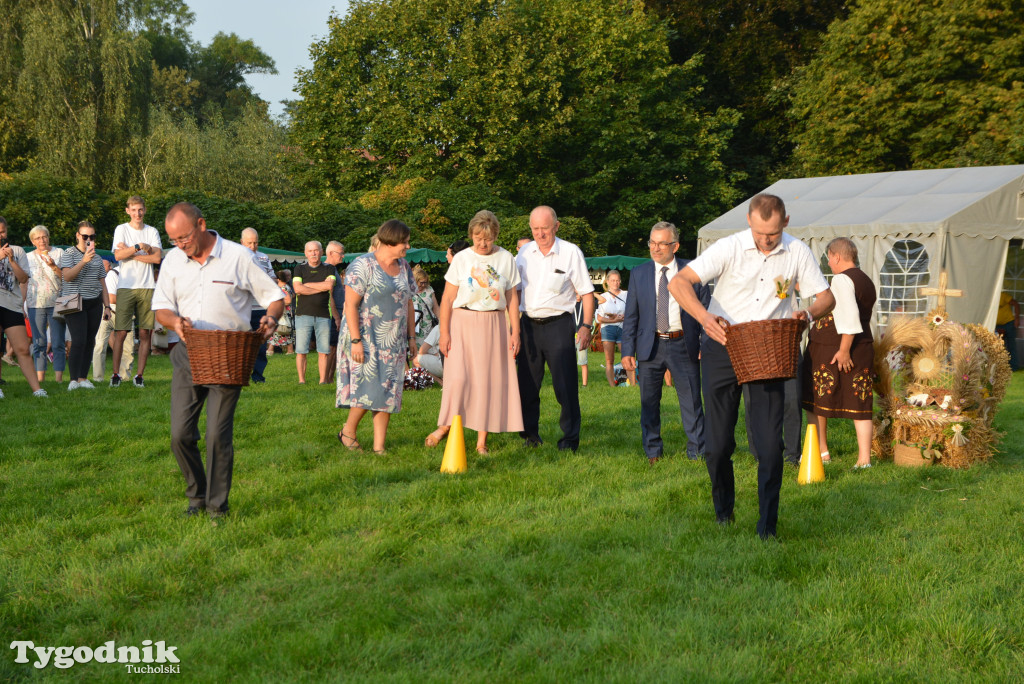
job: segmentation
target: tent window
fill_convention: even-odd
[[[1018,239],[1010,240],[1008,248],[1003,290],[1009,293],[1019,303],[1024,302],[1024,251],[1022,241]],[[1018,329],[1018,338],[1024,337],[1024,331]]]
[[[878,303],[876,314],[879,331],[883,332],[891,315],[907,315],[918,316],[927,314],[928,299],[919,291],[929,282],[929,255],[921,243],[911,240],[901,240],[896,242],[887,254],[879,274]]]

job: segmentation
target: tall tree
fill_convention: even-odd
[[[149,42],[127,31],[127,19],[116,0],[61,0],[53,2],[24,2],[21,23],[21,67],[13,100],[18,115],[24,118],[35,144],[35,167],[52,173],[87,178],[99,186],[112,187],[127,182],[131,176],[128,164],[131,149],[147,131]]]
[[[640,249],[639,239],[656,219],[669,219],[693,230],[734,198],[720,157],[735,118],[731,112],[700,113],[692,103],[702,84],[693,64],[674,65],[669,58],[667,28],[638,1],[566,0],[365,0],[352,3],[348,16],[331,18],[329,37],[313,45],[314,67],[299,74],[302,99],[294,107],[294,129],[309,159],[316,184],[329,196],[376,188],[386,180],[441,177],[461,183],[487,183],[523,206],[544,202],[555,204],[561,211],[587,217],[614,248]]]
[[[862,0],[847,20],[832,25],[819,54],[799,75],[794,91],[792,114],[797,124],[795,170],[808,174],[855,173],[978,164],[1024,163],[1024,14],[1020,0]]]
[[[792,150],[788,92],[793,69],[809,63],[831,21],[846,17],[847,0],[715,0],[650,0],[650,6],[668,19],[672,29],[671,52],[676,63],[684,63],[697,55],[703,55],[700,70],[707,83],[698,101],[705,108],[729,107],[739,111],[741,116],[724,158],[728,167],[744,176],[739,182],[745,194],[752,194],[770,184],[780,165],[789,161]]]

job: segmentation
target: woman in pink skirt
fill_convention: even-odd
[[[455,255],[445,276],[446,284],[440,307],[440,352],[446,356],[444,382],[437,429],[426,438],[426,446],[436,446],[447,435],[454,415],[462,415],[464,427],[477,431],[477,453],[487,454],[487,434],[493,432],[520,432],[523,427],[515,360],[520,347],[518,286],[520,279],[513,254],[494,244],[499,232],[499,222],[492,212],[484,210],[477,213],[469,223],[468,234],[473,246]]]

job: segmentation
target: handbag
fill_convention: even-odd
[[[278,321],[277,332],[282,335],[286,336],[291,334],[293,330],[293,322],[292,313],[286,310]]]
[[[54,314],[64,316],[70,314],[77,313],[82,311],[82,297],[80,293],[77,294],[60,296],[56,298],[54,306]]]

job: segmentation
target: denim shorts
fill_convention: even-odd
[[[295,350],[297,354],[309,354],[310,340],[315,331],[316,346],[319,354],[328,354],[330,350],[330,317],[318,317],[307,315],[295,316]]]
[[[602,325],[600,329],[601,338],[603,342],[609,342],[620,343],[622,338],[622,326],[611,324],[609,325]]]

